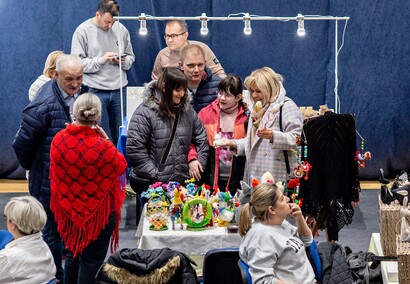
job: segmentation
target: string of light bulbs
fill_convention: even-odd
[[[344,40],[347,24],[350,17],[322,16],[320,15],[303,15],[299,13],[294,17],[280,17],[266,16],[252,15],[248,13],[244,13],[230,14],[225,17],[208,17],[205,12],[200,15],[202,16],[183,17],[167,16],[153,16],[142,13],[138,16],[119,16],[113,17],[119,21],[122,20],[136,20],[140,22],[139,35],[144,36],[148,35],[147,20],[167,21],[176,19],[190,21],[200,21],[200,31],[201,35],[208,35],[209,30],[207,25],[208,21],[244,21],[244,27],[243,31],[246,36],[251,35],[252,33],[251,21],[280,21],[284,22],[293,21],[297,21],[297,35],[303,38],[306,34],[305,25],[305,21],[319,20],[335,21],[335,67],[334,71],[335,77],[335,86],[334,90],[335,98],[335,106],[334,113],[340,113],[340,101],[338,93],[338,56],[344,44]],[[345,21],[342,37],[342,43],[339,49],[338,44],[338,21]],[[124,118],[122,106],[122,88],[120,89],[121,103],[121,116]],[[119,71],[121,75],[121,61],[120,63]],[[120,45],[119,47],[119,55],[121,52]],[[122,77],[120,74],[120,81]]]
[[[148,32],[147,27],[147,20],[158,20],[160,21],[177,19],[199,21],[201,22],[200,33],[204,35],[208,34],[209,30],[207,26],[207,21],[227,21],[238,20],[244,22],[244,34],[248,35],[252,34],[251,21],[261,20],[266,21],[273,20],[285,22],[290,21],[297,21],[297,34],[303,37],[306,33],[304,25],[305,21],[316,20],[328,20],[339,21],[341,20],[346,21],[350,19],[349,17],[322,16],[320,15],[303,15],[299,13],[294,17],[279,17],[267,16],[253,15],[246,13],[231,14],[225,17],[208,17],[206,13],[202,13],[201,16],[186,17],[164,16],[153,16],[142,13],[138,16],[117,16],[116,19],[121,20],[137,20],[140,22],[139,35],[147,35]]]

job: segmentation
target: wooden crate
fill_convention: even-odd
[[[379,225],[381,245],[383,252],[384,256],[396,256],[396,225],[400,218],[400,210],[401,206],[396,200],[389,205],[385,204],[381,201],[380,193],[378,197],[379,201],[379,207],[378,205],[379,213]]]
[[[397,255],[397,259],[398,273],[399,283],[410,283],[410,242],[403,242],[401,241],[399,236],[397,236],[396,239],[396,245],[397,249],[396,251]]]

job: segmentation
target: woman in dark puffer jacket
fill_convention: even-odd
[[[186,90],[187,86],[187,79],[181,70],[174,67],[167,67],[157,81],[153,81],[146,86],[144,102],[136,109],[129,123],[127,145],[127,154],[132,170],[130,174],[130,184],[134,191],[139,194],[147,189],[149,185],[157,181],[165,183],[172,181],[183,183],[189,178],[201,173],[205,167],[208,155],[208,146],[205,128],[190,104]],[[195,145],[198,155],[196,160],[188,161],[188,153],[191,143]]]

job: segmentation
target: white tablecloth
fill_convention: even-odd
[[[191,255],[202,255],[211,249],[220,248],[238,248],[241,240],[239,233],[229,233],[226,227],[209,227],[202,231],[192,231],[186,230],[186,224],[183,225],[185,229],[181,230],[180,224],[175,224],[175,230],[171,230],[172,226],[170,219],[166,225],[170,228],[165,231],[153,231],[149,229],[150,223],[145,217],[145,209],[143,212],[136,234],[137,238],[139,238],[139,243],[138,248],[143,249],[150,249],[165,248],[165,247]]]

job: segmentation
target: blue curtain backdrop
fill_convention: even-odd
[[[410,14],[410,3],[406,0],[390,1],[386,0],[372,1],[335,0],[301,1],[270,0],[256,1],[149,1],[145,0],[133,1],[119,0],[122,16],[137,16],[143,13],[158,16],[198,16],[205,12],[208,16],[223,16],[244,12],[255,15],[295,17],[298,13],[308,15],[351,16],[347,25],[344,46],[339,55],[339,89],[341,113],[354,113],[357,119],[357,129],[366,140],[366,150],[372,151],[372,158],[360,172],[362,178],[376,178],[381,166],[390,177],[402,169],[410,169],[410,139],[407,133],[410,125],[406,118],[409,107],[410,83],[410,23],[407,19]],[[285,76],[285,87],[289,96],[300,106],[313,106],[316,110],[322,103],[334,107],[334,21],[305,21],[306,36],[300,39],[296,34],[297,22],[263,21],[252,21],[252,36],[243,35],[243,21],[208,21],[209,33],[206,37],[199,34],[200,21],[188,21],[190,31],[189,38],[206,42],[213,50],[228,73],[236,73],[244,79],[253,70],[267,65]],[[75,0],[71,1],[27,1],[0,0],[0,17],[3,23],[0,27],[0,116],[1,120],[0,155],[0,178],[24,178],[24,172],[19,166],[11,145],[20,122],[23,108],[29,103],[27,91],[31,83],[41,74],[46,57],[52,50],[62,50],[69,54],[72,35],[76,27],[85,20],[95,15],[98,1]],[[136,59],[134,66],[129,72],[129,85],[139,86],[150,80],[150,75],[156,54],[166,45],[162,37],[165,25],[165,21],[147,21],[148,33],[145,37],[138,35],[139,22],[122,20],[130,32]],[[339,42],[341,45],[344,22],[339,22]]]

